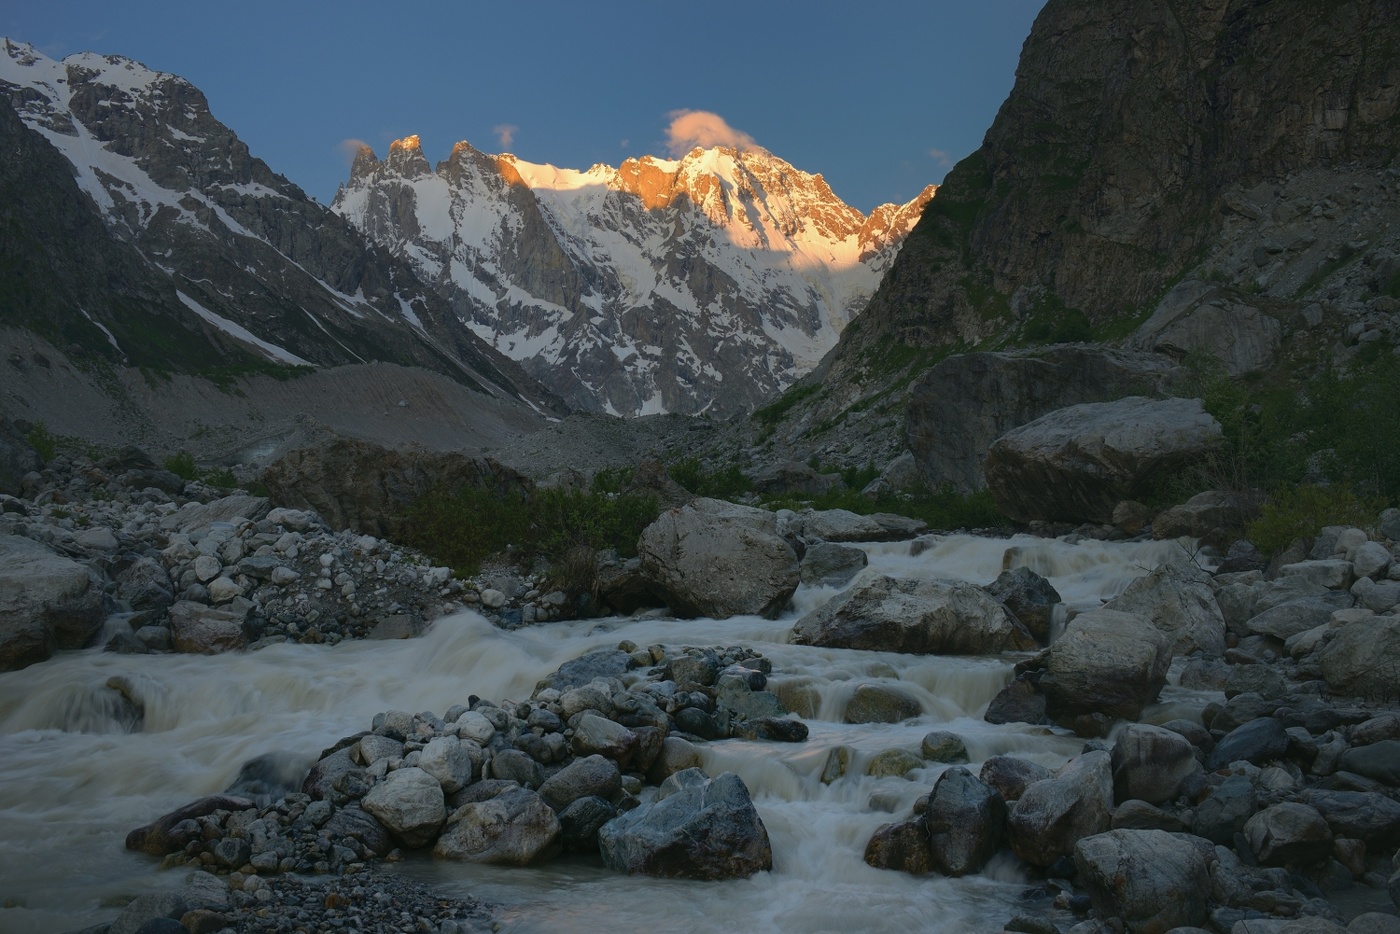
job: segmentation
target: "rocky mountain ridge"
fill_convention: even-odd
[[[26,45],[6,40],[0,60],[0,127],[8,144],[5,164],[7,281],[14,296],[0,321],[11,328],[5,345],[26,343],[23,332],[34,332],[51,346],[41,357],[67,356],[95,384],[121,382],[123,372],[143,366],[148,374],[196,374],[227,379],[259,372],[285,378],[317,369],[380,362],[437,371],[481,398],[534,413],[559,413],[561,404],[510,361],[479,341],[404,264],[374,249],[354,229],[250,154],[235,134],[211,115],[205,97],[188,82],[120,57],[82,53],[57,63]],[[20,416],[45,400],[21,353],[8,403]]]
[[[930,481],[948,474],[935,461],[981,460],[987,450],[919,449],[942,412],[964,405],[967,386],[940,369],[948,358],[974,350],[1002,354],[1013,369],[1064,356],[1054,343],[1145,352],[1163,372],[1193,361],[1255,386],[1303,391],[1314,377],[1396,344],[1400,336],[1400,230],[1398,66],[1400,12],[1392,4],[1263,4],[1234,0],[1197,4],[1050,0],[1037,20],[1023,51],[1015,86],[979,149],[951,171],[872,299],[817,370],[718,455],[820,460],[836,464],[884,463],[910,448]],[[1053,385],[1037,390],[1039,410],[1115,397],[1061,397]],[[981,478],[964,470],[954,485],[976,490]],[[1016,427],[992,415],[1000,432]],[[1176,378],[1170,392],[1191,391]]]
[[[882,205],[867,217],[838,199],[820,175],[811,175],[760,149],[696,148],[677,160],[646,157],[580,171],[530,163],[509,154],[490,156],[460,141],[447,159],[431,168],[416,135],[395,141],[382,161],[367,147],[360,151],[332,207],[390,253],[404,258],[445,296],[475,331],[581,410],[629,416],[670,412],[726,415],[748,411],[811,369],[869,297],[935,189],[931,185],[907,205]]]

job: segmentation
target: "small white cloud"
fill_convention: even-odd
[[[620,140],[620,148],[625,149],[629,148],[630,144],[630,140],[626,138]]]
[[[519,126],[508,124],[501,124],[493,127],[492,131],[496,136],[499,143],[502,147],[508,147],[512,145],[515,137],[519,130]]]
[[[686,110],[682,109],[668,112],[671,122],[667,129],[667,147],[674,156],[680,156],[697,146],[704,148],[723,146],[739,149],[757,148],[756,142],[750,135],[732,127],[720,116],[711,112]]]
[[[946,151],[936,148],[931,148],[928,152],[928,154],[940,168],[947,169],[951,168],[954,163],[950,155]]]
[[[369,144],[362,140],[357,138],[346,138],[339,143],[337,147],[346,165],[350,165],[361,149],[370,148]]]

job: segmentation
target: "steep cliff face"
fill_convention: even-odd
[[[473,330],[580,409],[626,415],[666,412],[730,414],[751,409],[811,369],[867,300],[933,191],[931,186],[906,205],[882,205],[868,217],[841,201],[820,176],[803,172],[770,153],[756,149],[698,148],[675,160],[648,157],[577,171],[484,153],[458,142],[447,160],[430,169],[417,136],[395,141],[382,162],[367,148],[358,155],[333,207],[393,255],[403,257],[442,293]]]
[[[333,366],[381,361],[433,369],[485,395],[528,402],[546,410],[559,402],[463,326],[440,297],[419,283],[407,265],[372,247],[359,232],[252,155],[234,133],[211,115],[204,95],[187,81],[118,56],[83,53],[55,62],[29,46],[5,40],[0,51],[0,98],[19,119],[2,122],[9,152],[3,184],[23,191],[8,208],[15,251],[6,250],[6,261],[52,270],[76,269],[75,281],[59,285],[78,307],[64,306],[60,315],[78,314],[103,325],[74,343],[125,363],[178,372],[199,372],[215,367]],[[112,241],[95,247],[99,261],[117,270],[104,294],[81,251],[54,231],[67,227],[80,232],[84,242]],[[38,314],[7,314],[11,322],[43,330],[56,319]],[[46,194],[25,191],[36,172],[52,175]],[[14,155],[20,151],[43,154],[32,166]],[[58,156],[67,161],[66,172],[51,168]],[[47,267],[36,258],[47,250]]]
[[[952,169],[870,301],[815,372],[765,415],[750,438],[771,438],[780,455],[856,464],[921,447],[943,412],[970,404],[928,371],[952,355],[974,350],[1035,352],[1046,343],[1091,342],[1159,355],[1161,366],[1212,356],[1229,376],[1298,386],[1321,367],[1345,365],[1367,346],[1400,344],[1400,97],[1400,3],[1388,0],[1048,0],[1024,47],[1015,85],[979,150]],[[951,468],[924,450],[919,463],[928,479],[974,489],[981,450],[968,449]]]
[[[1268,2],[1261,0],[1049,0],[1025,44],[1015,86],[978,151],[954,168],[837,358],[846,362],[884,341],[931,347],[1023,337],[1026,326],[1080,312],[1094,328],[1150,310],[1169,284],[1202,258],[1220,232],[1229,193],[1309,169],[1388,165],[1396,153],[1400,58],[1400,4],[1367,0]]]

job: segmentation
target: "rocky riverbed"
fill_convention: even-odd
[[[1245,548],[1220,567],[1172,541],[928,535],[899,518],[759,511],[700,499],[649,529],[634,571],[685,620],[663,613],[520,628],[505,590],[453,576],[379,537],[328,528],[317,514],[181,481],[131,453],[105,459],[59,456],[3,501],[9,619],[22,618],[9,658],[27,667],[0,677],[0,721],[11,778],[0,784],[12,928],[70,930],[60,903],[140,894],[106,930],[210,930],[586,930],[666,926],[715,931],[745,922],[775,929],[869,925],[876,898],[888,907],[875,927],[956,931],[1394,931],[1400,886],[1400,723],[1399,512],[1384,513],[1370,530],[1334,526],[1266,565]],[[75,892],[25,865],[69,866],[110,861],[117,875]],[[551,605],[526,576],[507,587],[530,607]],[[655,877],[673,878],[666,909],[656,903]]]

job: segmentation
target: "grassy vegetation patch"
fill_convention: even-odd
[[[753,416],[756,421],[768,427],[772,427],[782,420],[785,415],[801,402],[818,396],[823,390],[822,384],[816,381],[805,384],[795,384],[782,393],[777,400],[755,411]]]
[[[486,558],[506,552],[525,565],[541,557],[561,566],[584,563],[585,550],[589,569],[596,565],[596,552],[613,548],[623,557],[635,556],[638,536],[661,513],[658,501],[652,496],[608,493],[601,490],[551,489],[501,495],[494,491],[466,487],[456,492],[434,491],[413,502],[407,510],[405,542],[462,575],[474,574]],[[578,588],[586,587],[588,581],[576,581]]]
[[[1276,553],[1298,539],[1316,536],[1327,525],[1344,525],[1365,528],[1373,524],[1379,512],[1386,505],[1380,498],[1360,496],[1347,487],[1325,487],[1308,484],[1296,487],[1277,489],[1264,504],[1257,519],[1248,525],[1247,535],[1260,551],[1266,554]]]
[[[796,510],[811,508],[819,510],[842,509],[864,515],[875,513],[892,513],[925,521],[935,530],[981,529],[1006,527],[1011,524],[997,506],[990,493],[985,490],[965,495],[946,487],[939,491],[916,494],[885,493],[871,498],[859,492],[870,480],[866,480],[858,488],[854,483],[845,489],[833,490],[815,497],[797,494],[783,494],[764,498],[761,502],[764,507],[774,509],[786,508]],[[859,481],[864,474],[858,468],[851,479]]]
[[[732,463],[720,468],[706,469],[696,457],[687,457],[674,462],[668,466],[667,472],[674,481],[690,492],[700,496],[731,500],[744,495],[752,490],[752,481],[737,465]]]

